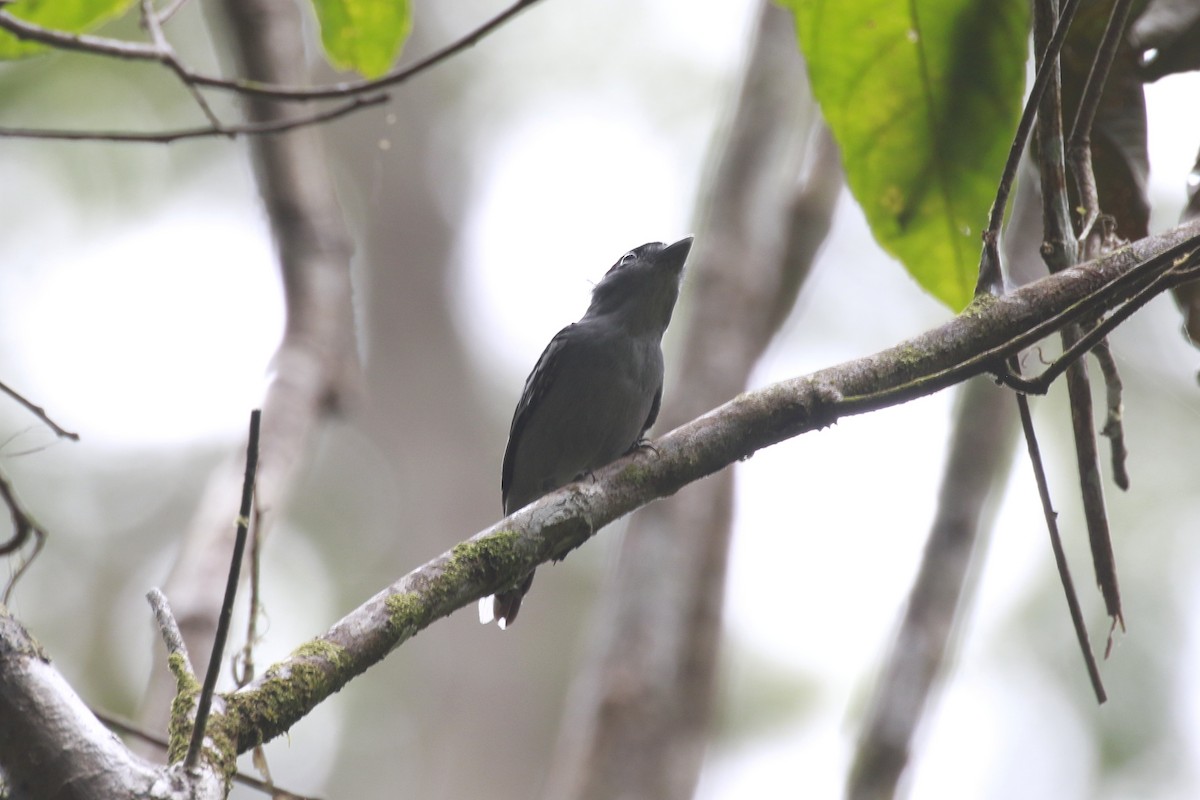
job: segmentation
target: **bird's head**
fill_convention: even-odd
[[[593,291],[591,303],[586,316],[612,315],[630,330],[657,330],[660,336],[669,323],[678,294],[684,263],[690,251],[693,239],[689,236],[671,244],[653,242],[642,245],[624,254],[608,271]]]

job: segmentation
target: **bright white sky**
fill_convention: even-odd
[[[232,185],[218,206],[201,184],[158,215],[54,240],[46,248],[16,252],[41,263],[28,286],[0,276],[0,334],[23,342],[25,389],[32,397],[53,398],[53,416],[104,441],[177,446],[188,441],[242,436],[246,410],[260,398],[267,365],[282,328],[282,310],[265,228],[248,185]],[[952,395],[945,393],[889,411],[841,422],[834,428],[763,452],[739,468],[738,514],[728,611],[730,629],[745,645],[823,685],[819,716],[749,749],[719,756],[705,775],[703,800],[775,796],[802,776],[806,796],[831,797],[840,794],[853,732],[846,723],[847,708],[857,702],[893,626],[932,514],[931,476],[938,476],[946,428]],[[579,89],[569,99],[531,105],[490,134],[491,159],[461,249],[462,324],[498,383],[517,388],[550,335],[585,309],[591,286],[619,254],[643,241],[672,240],[690,232],[690,205],[699,176],[701,147],[680,147],[613,92]],[[963,663],[941,705],[914,787],[915,797],[984,797],[1002,787],[1054,795],[1088,765],[1059,750],[1054,770],[1030,746],[1027,781],[1003,777],[993,743],[1022,741],[1028,703],[1043,704],[1045,729],[1032,743],[1073,724],[1073,717],[1018,670],[999,682],[972,650],[1047,556],[1041,539],[993,548]],[[942,320],[946,315],[872,246],[860,216],[845,200],[824,262],[800,303],[802,314],[754,377],[758,385],[878,349]],[[1154,217],[1160,229],[1177,218],[1186,176],[1200,142],[1194,123],[1200,76],[1149,86],[1154,195],[1179,199]],[[651,4],[665,53],[707,53],[714,71],[732,66],[747,3],[716,4],[701,15],[685,0]],[[1001,511],[1000,524],[1014,530],[1041,530],[1031,487],[1022,484]],[[767,589],[801,577],[789,604]],[[956,732],[965,726],[976,737],[966,749]],[[862,485],[875,487],[872,503],[861,502]],[[805,529],[791,529],[800,505]],[[535,9],[520,24],[538,26]]]

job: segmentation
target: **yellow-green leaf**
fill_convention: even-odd
[[[782,0],[794,13],[800,45],[806,59],[813,91],[840,146],[849,185],[881,247],[899,259],[922,287],[956,311],[966,305],[972,297],[981,246],[980,237],[1020,111],[1025,75],[1029,4],[1024,0]]]
[[[377,77],[387,72],[396,60],[412,28],[412,8],[410,0],[313,0],[321,31],[322,42],[331,64],[340,69],[352,69],[369,78]]]
[[[86,32],[111,19],[121,15],[132,5],[133,0],[15,0],[4,7],[11,15],[49,29],[74,33]],[[0,59],[13,59],[47,51],[47,46],[19,38],[5,31],[0,31]]]

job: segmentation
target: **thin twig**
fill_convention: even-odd
[[[1092,651],[1082,612],[1070,573],[1065,553],[1057,526],[1057,512],[1054,511],[1030,411],[1028,397],[1018,393],[1017,400],[1021,421],[1056,563],[1066,598],[1072,623],[1093,689],[1098,703],[1103,704],[1107,698],[1095,657]],[[1010,370],[1019,373],[1019,366],[1014,358],[1010,363]]]
[[[1091,351],[1097,362],[1105,379],[1107,406],[1106,422],[1100,433],[1110,440],[1110,456],[1114,482],[1121,490],[1129,490],[1130,480],[1127,468],[1127,451],[1124,438],[1123,415],[1123,384],[1107,339],[1101,339]]]
[[[241,650],[230,659],[235,684],[239,689],[252,681],[255,676],[254,648],[259,639],[258,620],[261,610],[260,586],[261,568],[261,541],[260,537],[262,517],[261,509],[255,508],[250,534],[249,599],[249,611],[245,641]]]
[[[18,582],[40,553],[48,537],[45,532],[22,507],[11,484],[4,474],[0,471],[0,497],[9,508],[13,529],[13,534],[10,539],[0,544],[0,555],[6,555],[21,549],[32,535],[35,543],[31,552],[23,558],[19,567],[14,571],[5,587],[2,600],[5,605],[9,603],[12,592]]]
[[[1068,141],[1067,156],[1080,197],[1079,201],[1084,212],[1077,238],[1080,248],[1084,250],[1087,239],[1100,212],[1098,193],[1093,168],[1090,135],[1110,69],[1123,37],[1132,5],[1132,0],[1117,0],[1113,7],[1102,39],[1092,63]]]
[[[256,409],[251,412],[243,489],[237,524],[237,531],[224,600],[219,617],[217,630],[198,704],[192,736],[184,763],[185,769],[192,769],[197,765],[216,683],[223,660],[224,647],[227,639],[236,591],[240,576],[253,500],[255,479],[257,471],[261,410]]]
[[[488,20],[462,37],[405,68],[396,70],[376,79],[346,82],[322,87],[297,87],[275,86],[249,81],[230,81],[193,74],[192,79],[199,85],[276,99],[294,101],[328,99],[367,93],[400,84],[420,74],[464,50],[473,46],[539,0],[518,0],[514,4]]]
[[[1021,157],[1027,145],[1037,111],[1052,75],[1057,74],[1056,63],[1080,0],[1067,0],[1053,34],[1039,63],[1030,95],[1025,104],[997,189],[997,194],[990,211],[988,224],[983,234],[984,243],[975,295],[998,294],[1003,291],[1003,277],[998,243],[1005,210]]]
[[[919,385],[930,381],[952,383],[963,375],[976,374],[980,365],[989,365],[997,380],[1021,391],[1026,390],[1020,379],[1007,373],[1002,363],[1008,356],[1034,344],[1071,323],[1086,319],[1093,319],[1103,311],[1128,300],[1130,295],[1136,296],[1142,291],[1141,282],[1146,279],[1154,285],[1145,295],[1146,301],[1157,293],[1200,277],[1200,235],[1183,241],[1144,261],[1061,310],[1006,341],[973,354],[969,357],[938,372],[865,398],[847,398],[847,405],[871,405],[886,396],[907,395]],[[1161,281],[1157,280],[1165,270],[1167,276]],[[1102,325],[1109,329],[1107,319]]]
[[[1104,599],[1107,612],[1114,619],[1122,619],[1119,584],[1099,462],[1094,419],[1094,405],[1085,361],[1077,358],[1065,371],[1081,499],[1096,579]],[[1038,169],[1042,189],[1044,234],[1041,254],[1050,272],[1055,273],[1073,266],[1078,262],[1079,251],[1072,226],[1067,188],[1062,121],[1061,89],[1058,65],[1056,61],[1051,72],[1051,80],[1040,104],[1038,116]],[[1051,29],[1058,31],[1057,0],[1037,0],[1034,4],[1034,46],[1041,47]],[[1063,350],[1068,351],[1084,337],[1084,325],[1072,322],[1061,331]]]
[[[0,29],[6,30],[19,39],[37,42],[61,50],[68,50],[128,60],[143,60],[156,61],[162,59],[162,53],[152,45],[79,33],[73,33],[45,28],[36,24],[15,16],[0,5]]]
[[[166,739],[122,717],[100,709],[90,708],[92,714],[107,727],[119,734],[132,737],[165,751],[170,747]],[[234,781],[255,790],[272,795],[273,800],[311,800],[310,798],[281,789],[273,784],[238,771],[232,776]]]
[[[158,13],[158,21],[160,25],[165,25],[189,0],[175,0],[169,5]]]
[[[90,708],[93,715],[107,727],[119,734],[132,737],[165,751],[169,748],[169,744],[165,738],[138,725],[132,721],[101,709]]]
[[[71,141],[97,141],[127,143],[144,143],[167,144],[182,140],[220,136],[235,138],[239,136],[258,136],[276,134],[333,120],[367,107],[382,104],[390,98],[385,94],[352,98],[345,103],[324,111],[271,121],[225,125],[220,128],[211,126],[159,132],[135,133],[125,132],[73,131],[15,128],[0,128],[0,138],[17,138]],[[78,438],[74,434],[60,434]]]
[[[168,600],[164,593],[157,588],[152,588],[146,595],[147,600],[152,608],[160,633],[169,654],[181,656],[183,666],[187,673],[195,677],[186,644],[173,614]]]
[[[186,82],[192,85],[287,101],[302,101],[340,98],[370,93],[405,82],[479,42],[539,0],[518,0],[514,4],[486,21],[460,38],[409,66],[375,79],[344,82],[317,87],[290,87],[245,80],[220,78],[197,73],[176,62],[172,63],[172,55],[152,45],[48,29],[15,17],[0,8],[0,28],[8,31],[19,38],[40,42],[56,48],[121,59],[161,61],[177,71]]]
[[[12,398],[48,426],[57,436],[75,441],[79,441],[79,434],[65,430],[52,420],[41,407],[36,405],[3,382],[0,382],[0,390]]]
[[[178,76],[183,84],[214,129],[221,130],[223,125],[197,86],[188,80],[188,72],[183,66],[166,37],[154,9],[152,0],[141,0],[142,23],[149,34],[154,45],[163,55],[162,61]]]
[[[1025,379],[1015,375],[1002,372],[997,374],[997,379],[1002,383],[1026,394],[1045,394],[1052,383],[1087,351],[1097,351],[1103,346],[1113,373],[1111,379],[1105,363],[1101,358],[1101,367],[1105,374],[1109,392],[1109,415],[1105,429],[1116,418],[1119,427],[1121,400],[1121,383],[1105,338],[1107,334],[1165,289],[1167,284],[1190,272],[1180,272],[1175,264],[1160,273],[1123,305],[1095,325],[1069,347],[1036,378]],[[1125,476],[1126,485],[1120,488],[1127,488],[1129,479]]]
[[[1021,390],[1020,379],[1008,374],[1003,366],[1003,360],[1012,354],[1032,345],[1066,325],[1081,319],[1094,318],[1098,310],[1106,308],[1124,287],[1114,287],[1121,281],[1115,278],[1111,283],[1101,287],[1066,308],[1005,341],[987,348],[943,369],[901,384],[864,396],[847,397],[841,405],[853,413],[859,413],[859,409],[873,409],[881,402],[892,398],[920,396],[922,387],[932,383],[948,386],[968,376],[984,371],[992,372],[1000,382]],[[1180,272],[1172,271],[1165,279],[1154,284],[1153,290],[1147,293],[1146,300],[1161,292],[1200,277],[1200,273],[1194,271]],[[1158,276],[1154,269],[1163,269],[1162,260],[1155,258],[1142,263],[1121,277],[1125,277],[1135,271],[1149,270],[1151,275]],[[1177,246],[1194,252],[1200,243],[1200,237]]]

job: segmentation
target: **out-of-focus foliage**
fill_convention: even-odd
[[[980,248],[979,239],[1018,117],[1024,81],[1029,17],[1027,4],[964,0],[919,0],[913,3],[879,2],[829,3],[818,0],[785,0],[795,15],[799,42],[807,61],[813,91],[841,148],[847,180],[879,243],[902,263],[922,287],[956,311],[972,297]]]
[[[380,76],[388,71],[396,59],[412,28],[412,7],[409,0],[314,0],[314,6],[321,30],[321,40],[331,64],[341,69],[352,69],[369,78]]]
[[[131,7],[133,0],[17,0],[4,7],[12,15],[47,28],[75,33],[87,31],[106,21],[121,15]],[[47,47],[38,43],[20,40],[8,32],[0,31],[0,58],[7,59],[18,58],[47,51]]]

